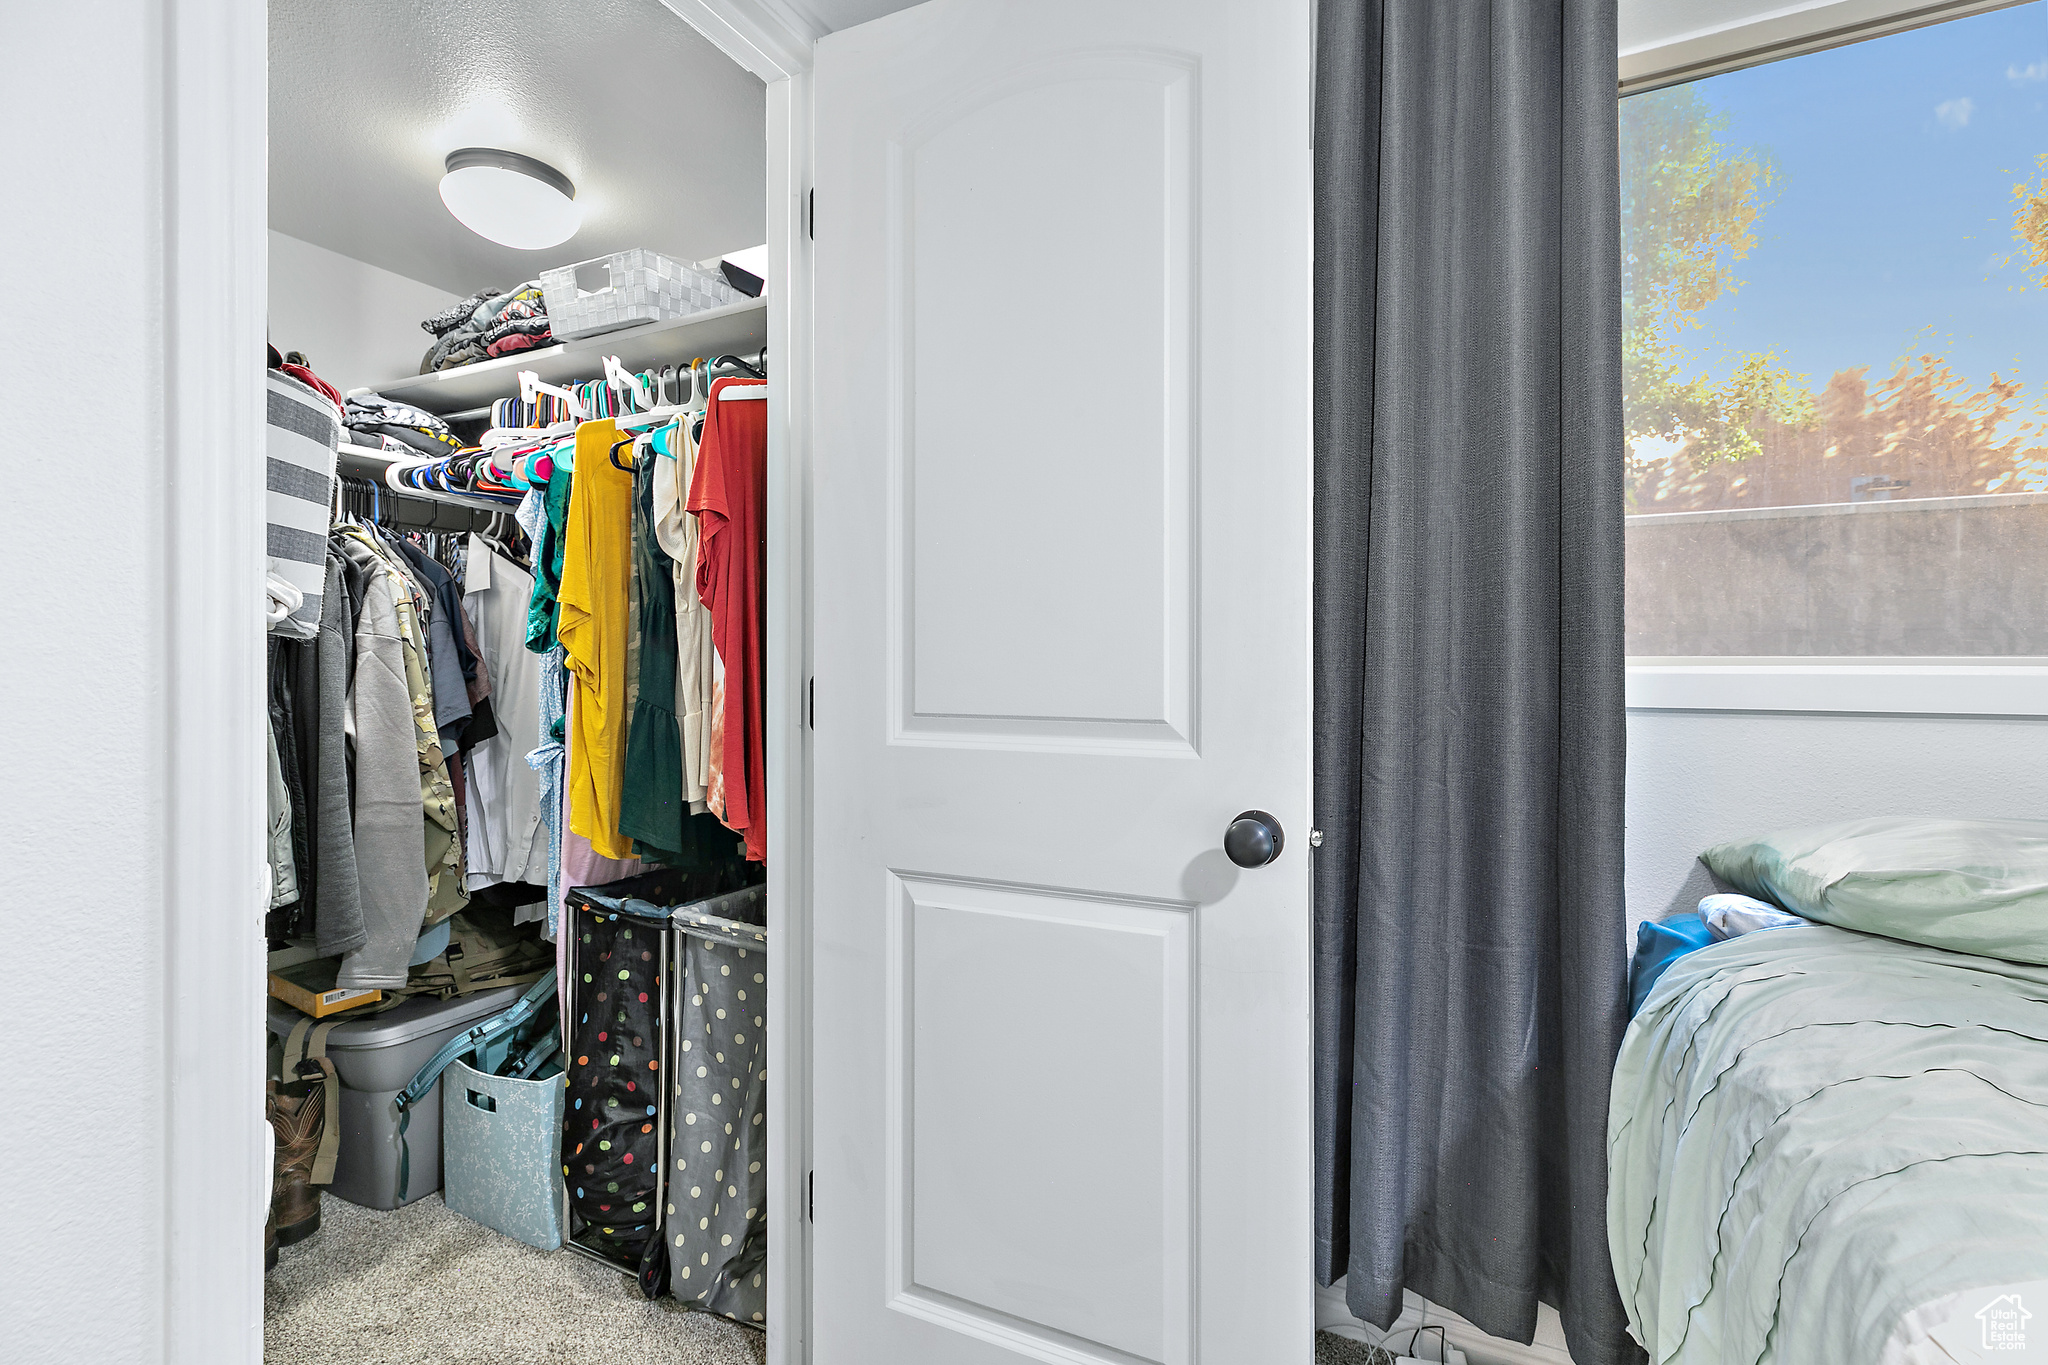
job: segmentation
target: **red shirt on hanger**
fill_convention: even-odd
[[[724,667],[723,761],[726,823],[744,836],[749,860],[765,861],[765,674],[763,648],[765,601],[766,401],[719,401],[731,387],[757,387],[762,381],[725,379],[714,382],[686,509],[699,517],[697,593],[712,617],[713,644]]]

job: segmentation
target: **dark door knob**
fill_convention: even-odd
[[[1241,813],[1226,830],[1223,843],[1227,856],[1240,867],[1255,868],[1269,864],[1279,856],[1284,845],[1284,836],[1281,826],[1275,817],[1263,811],[1252,810]]]

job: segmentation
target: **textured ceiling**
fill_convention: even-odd
[[[270,225],[278,231],[456,293],[532,278],[540,269],[639,245],[698,260],[765,241],[765,104],[762,85],[656,0],[270,0]],[[568,174],[585,209],[584,226],[567,244],[534,253],[500,247],[461,227],[440,203],[437,188],[446,152],[464,145],[500,146],[535,156]],[[1620,0],[1623,50],[1788,6],[1769,0]],[[778,0],[822,32],[842,29],[909,7],[905,0]]]
[[[1619,0],[1619,27],[1622,50],[1647,46],[1684,34],[1732,25],[1769,13],[1824,6],[1832,0]],[[778,0],[782,5],[807,20],[820,32],[834,32],[910,7],[917,0]],[[1901,0],[1900,8],[1908,7],[1908,0]],[[1909,0],[1915,5],[1926,0]]]
[[[541,269],[640,245],[693,261],[765,241],[765,98],[762,84],[655,0],[270,0],[270,226],[284,233],[459,294],[531,278]],[[437,189],[447,151],[469,145],[501,147],[538,157],[573,180],[586,215],[579,234],[555,248],[527,253],[492,244],[458,224],[441,204]]]
[[[782,0],[790,9],[811,20],[814,27],[822,32],[835,32],[910,7],[917,0]]]
[[[1837,0],[1618,0],[1620,48],[1625,52],[1654,45],[1688,34],[1738,25],[1766,15],[1827,7]],[[917,0],[778,0],[790,10],[809,20],[819,32],[835,32],[909,7]],[[1887,6],[1886,0],[1870,0],[1860,10],[1909,9],[1924,5],[1927,0],[1899,0]]]

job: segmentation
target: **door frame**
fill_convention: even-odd
[[[813,183],[811,69],[815,44],[824,33],[778,0],[662,0],[663,4],[767,85],[767,209],[769,268],[768,348],[780,381],[769,392],[766,758],[768,775],[768,885],[776,936],[769,956],[768,1101],[768,1365],[804,1365],[810,1359],[811,981],[812,644],[811,537],[812,256],[810,187]]]
[[[264,953],[250,929],[268,898],[261,839],[263,650],[255,632],[265,573],[261,533],[265,436],[262,389],[251,363],[265,339],[267,283],[267,6],[248,0],[167,0],[157,40],[164,74],[147,100],[161,115],[160,263],[164,316],[167,471],[164,528],[165,688],[162,710],[168,749],[143,766],[164,810],[166,912],[157,978],[163,1017],[164,1359],[174,1365],[262,1365],[262,1203],[269,1172],[250,1097],[262,1094]],[[766,84],[770,358],[780,372],[770,398],[768,448],[767,753],[771,841],[767,872],[778,928],[769,968],[769,1362],[800,1365],[809,1359],[809,1065],[810,300],[811,54],[820,33],[777,0],[663,0],[663,4]]]
[[[262,1121],[265,958],[260,929],[270,895],[264,840],[264,659],[265,387],[255,363],[265,341],[267,280],[267,11],[249,0],[165,0],[150,38],[161,72],[141,107],[157,117],[155,273],[162,371],[141,380],[159,385],[164,457],[160,535],[163,582],[131,585],[162,612],[158,752],[132,754],[137,781],[160,806],[163,918],[157,942],[136,945],[136,966],[157,969],[154,989],[162,1008],[162,1039],[130,1039],[138,1064],[160,1064],[162,1149],[133,1155],[158,1164],[163,1239],[158,1247],[164,1360],[174,1365],[262,1361],[262,1233],[270,1175]]]

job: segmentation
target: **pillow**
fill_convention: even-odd
[[[1707,926],[1715,940],[1723,941],[1756,931],[1784,927],[1802,927],[1810,922],[1765,902],[1745,895],[1723,893],[1706,896],[1698,903],[1698,916]]]
[[[1630,966],[1631,1017],[1638,1012],[1654,984],[1677,959],[1710,944],[1713,938],[1705,923],[1695,915],[1680,915],[1663,922],[1647,921],[1638,926],[1636,950]]]
[[[1940,948],[2048,966],[2048,821],[2022,820],[1973,821],[1883,817],[1805,828],[1719,845],[1700,856],[1716,875],[1750,895],[1766,898],[1807,919]]]

